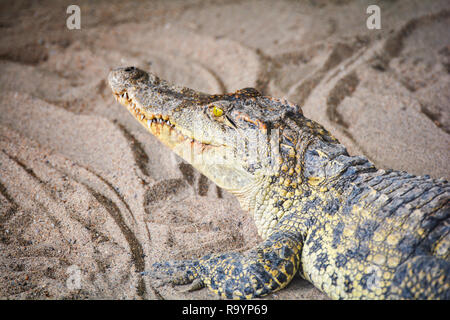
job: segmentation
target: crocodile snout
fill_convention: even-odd
[[[127,67],[121,67],[111,70],[108,76],[108,81],[111,88],[115,93],[119,94],[126,90],[130,86],[138,81],[145,80],[146,77],[148,77],[147,73],[133,66]]]

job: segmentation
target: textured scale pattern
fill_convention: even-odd
[[[205,95],[186,88],[174,87],[152,75],[135,68],[121,68],[111,71],[109,81],[114,94],[147,129],[181,157],[183,150],[200,144],[199,152],[213,165],[194,164],[196,168],[220,186],[234,193],[242,205],[252,216],[263,240],[256,248],[243,253],[237,252],[209,255],[193,260],[156,263],[147,274],[178,284],[192,283],[192,290],[205,286],[224,298],[247,299],[266,295],[287,286],[297,272],[331,297],[338,299],[450,299],[450,186],[447,181],[390,170],[379,170],[364,157],[349,156],[344,146],[320,125],[304,117],[299,107],[288,102],[262,96],[255,89],[244,89],[232,94],[220,95]],[[261,145],[264,160],[249,162],[247,145]],[[231,150],[234,157],[217,169],[223,150]],[[276,141],[269,141],[269,132],[278,132]]]

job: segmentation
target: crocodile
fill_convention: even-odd
[[[301,107],[284,99],[277,99],[263,95],[253,88],[246,88],[228,94],[208,94],[172,84],[136,67],[121,67],[109,71],[108,80],[114,96],[142,125],[165,145],[218,185],[236,196],[242,208],[252,216],[262,240],[255,248],[246,251],[208,254],[197,259],[154,263],[149,271],[143,274],[175,284],[190,284],[190,290],[207,287],[222,298],[247,299],[264,296],[283,288],[298,274],[333,299],[450,299],[450,263],[449,258],[450,236],[450,185],[444,178],[434,179],[427,175],[418,176],[402,171],[377,169],[365,156],[350,156],[345,147],[324,127],[303,115]]]

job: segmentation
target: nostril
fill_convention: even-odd
[[[129,72],[133,71],[137,68],[133,67],[128,67],[124,69],[124,71]]]

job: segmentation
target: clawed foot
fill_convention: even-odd
[[[170,261],[162,263],[157,263],[153,264],[150,271],[141,272],[141,275],[145,276],[149,276],[153,279],[159,280],[158,287],[168,284],[175,285],[180,285],[191,284],[191,286],[185,291],[189,292],[197,290],[203,288],[204,284],[197,271],[199,267],[199,262],[191,260],[185,260],[183,261]]]
[[[300,262],[301,243],[297,237],[288,233],[276,232],[257,247],[244,254],[235,252],[207,255],[197,260],[174,261],[154,264],[149,272],[144,272],[143,275],[148,275],[153,279],[159,279],[165,284],[169,283],[174,285],[193,284],[187,291],[191,291],[206,287],[222,297],[227,298],[248,299],[263,296],[285,287],[292,279],[298,270]]]

